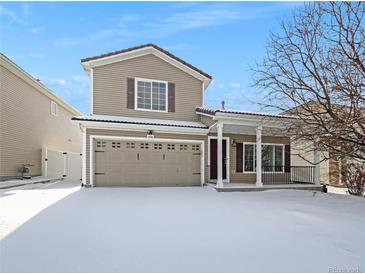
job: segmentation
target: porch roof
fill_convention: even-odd
[[[212,109],[201,107],[196,107],[196,112],[200,114],[205,114],[213,116],[221,115],[224,116],[228,116],[231,114],[243,116],[250,116],[265,117],[276,118],[293,119],[297,119],[299,118],[287,115],[284,115],[272,114],[257,112],[242,111],[232,110]]]

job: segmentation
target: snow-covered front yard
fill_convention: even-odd
[[[22,188],[3,190],[0,197],[0,225],[0,229],[6,229],[0,248],[0,271],[7,272],[184,272],[252,272],[260,271],[299,272],[365,271],[365,199],[340,195],[318,193],[314,196],[312,191],[276,191],[233,193],[218,193],[209,188],[97,188],[80,190],[77,186],[62,182],[28,190]]]

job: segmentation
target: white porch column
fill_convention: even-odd
[[[262,181],[262,126],[258,126],[256,129],[256,185],[257,187],[261,187],[263,186]]]
[[[314,173],[314,182],[316,185],[320,185],[320,151],[318,150],[318,146],[316,142],[314,145],[313,158],[315,166]]]
[[[82,166],[82,183],[85,187],[86,183],[86,162],[87,144],[87,135],[86,128],[83,128],[82,131]]]
[[[219,122],[217,124],[217,185],[215,185],[219,188],[223,187],[223,171],[222,173],[223,167],[222,159],[223,151],[222,153],[223,137],[223,123]]]

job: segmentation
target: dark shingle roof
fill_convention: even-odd
[[[190,68],[210,79],[213,77],[206,73],[192,65],[183,60],[169,52],[161,48],[154,44],[148,43],[150,44],[146,44],[133,47],[116,51],[103,54],[82,59],[81,58],[81,62],[85,62],[115,55],[132,51],[147,47],[152,47],[158,50],[172,58]]]

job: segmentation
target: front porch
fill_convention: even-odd
[[[291,139],[286,133],[286,129],[288,124],[292,118],[286,116],[254,114],[248,114],[222,110],[214,113],[214,115],[200,112],[203,115],[209,116],[212,120],[212,124],[209,128],[208,147],[208,162],[207,185],[211,186],[220,191],[246,191],[276,189],[296,189],[319,190],[323,189],[320,183],[320,165],[319,167],[320,152],[314,148],[313,153],[313,162],[319,164],[313,165],[299,163],[291,159],[295,154],[291,154]]]

